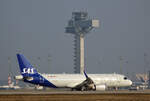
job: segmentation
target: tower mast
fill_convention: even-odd
[[[68,21],[68,26],[66,28],[66,33],[70,33],[74,35],[74,54],[75,52],[74,58],[75,58],[74,60],[75,64],[74,62],[75,68],[74,66],[75,71],[73,72],[78,73],[83,73],[84,69],[84,36],[92,30],[93,28],[98,27],[99,27],[99,20],[93,20],[88,18],[88,13],[86,12],[73,12],[72,15],[72,19]]]

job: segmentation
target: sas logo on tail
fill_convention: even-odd
[[[22,73],[25,74],[26,73],[30,74],[34,74],[34,68],[24,68]]]

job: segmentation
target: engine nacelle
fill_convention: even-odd
[[[106,90],[107,86],[106,88],[106,85],[96,85],[96,90],[101,90],[102,91]]]

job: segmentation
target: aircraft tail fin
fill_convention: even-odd
[[[34,68],[33,67],[30,63],[24,56],[25,55],[19,54],[17,54],[18,64],[19,62],[20,71],[23,76],[31,76],[38,73],[36,69]]]

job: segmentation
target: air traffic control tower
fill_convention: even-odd
[[[75,52],[74,52],[75,54],[74,59],[75,65],[74,69],[76,70],[73,72],[78,73],[83,73],[84,69],[84,36],[88,33],[94,28],[99,27],[99,20],[89,19],[88,14],[87,12],[74,12],[73,11],[71,20],[68,21],[68,26],[66,28],[66,33],[70,33],[74,35],[74,48]]]

